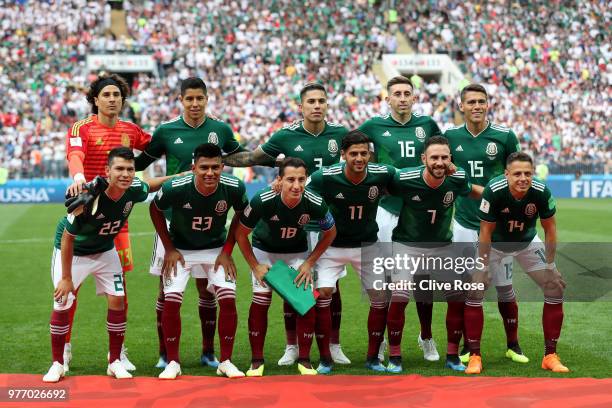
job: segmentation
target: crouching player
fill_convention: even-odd
[[[263,348],[267,329],[267,318],[272,296],[271,290],[262,280],[270,268],[278,259],[299,271],[295,281],[298,286],[304,283],[309,287],[313,284],[312,269],[321,255],[329,246],[336,236],[335,224],[326,204],[320,196],[310,191],[305,191],[306,175],[306,166],[303,160],[289,157],[285,159],[279,167],[278,179],[282,191],[278,193],[268,188],[259,191],[253,198],[241,217],[236,234],[236,240],[252,272],[253,298],[250,309],[248,326],[252,355],[252,362],[246,376],[263,376],[264,368]],[[303,316],[297,316],[296,327],[299,352],[298,361],[298,370],[303,375],[316,375],[317,371],[313,369],[310,360],[310,351],[314,335],[316,314],[314,307]],[[323,232],[322,237],[310,254],[306,254],[308,247],[304,227],[311,220],[318,222]],[[324,365],[331,365],[331,356],[325,353],[322,357]],[[254,228],[252,246],[247,237]]]
[[[62,219],[57,226],[52,263],[52,274],[54,286],[54,302],[50,325],[53,364],[43,378],[43,382],[58,382],[64,375],[64,347],[69,329],[69,311],[75,299],[74,294],[89,275],[94,275],[96,282],[96,291],[98,295],[105,294],[108,302],[107,327],[109,338],[109,361],[107,375],[120,379],[133,377],[119,360],[126,328],[126,320],[122,266],[113,241],[126,222],[135,203],[145,201],[149,192],[157,190],[165,178],[155,179],[150,186],[135,177],[134,155],[128,147],[120,147],[110,150],[105,171],[108,181],[108,187],[97,198],[95,212],[88,209],[77,216],[70,214]]]
[[[248,204],[244,183],[233,176],[222,175],[223,166],[221,149],[214,144],[206,143],[197,147],[194,152],[193,174],[173,179],[165,183],[150,207],[151,218],[165,249],[164,262],[162,267],[164,298],[162,325],[168,364],[160,375],[160,379],[174,379],[181,374],[179,351],[181,328],[180,309],[185,289],[190,276],[208,279],[208,290],[214,293],[220,310],[218,327],[221,349],[221,362],[217,368],[217,374],[233,378],[245,376],[231,361],[237,324],[237,317],[235,297],[236,287],[236,268],[231,255],[235,240],[235,231],[240,214]],[[235,211],[227,237],[225,225],[230,207]],[[162,211],[169,209],[172,213],[169,231]]]
[[[561,330],[563,319],[563,295],[565,283],[554,262],[556,249],[555,201],[549,189],[541,182],[533,179],[534,168],[532,160],[526,153],[516,152],[509,155],[506,162],[505,174],[492,179],[485,188],[479,209],[479,215],[481,220],[479,238],[479,255],[489,269],[477,272],[472,276],[473,282],[488,283],[490,277],[495,275],[503,265],[501,260],[506,256],[512,256],[544,292],[543,324],[545,345],[545,353],[541,368],[561,373],[570,371],[562,364],[556,352],[556,346]],[[469,364],[465,372],[469,374],[478,374],[483,370],[480,352],[480,341],[484,324],[482,304],[485,291],[471,291],[466,299],[465,316],[466,339],[470,350]],[[536,232],[536,221],[539,216],[545,235],[545,243],[541,241]]]
[[[331,317],[330,310],[331,296],[339,279],[346,275],[345,265],[350,264],[362,279],[362,284],[368,293],[370,304],[368,319],[368,337],[367,368],[377,371],[385,371],[378,358],[378,351],[384,336],[388,303],[385,291],[374,290],[362,270],[367,271],[367,266],[361,261],[367,259],[368,248],[375,249],[367,245],[377,241],[378,227],[375,218],[381,196],[393,178],[396,168],[384,164],[370,163],[369,138],[362,131],[355,130],[348,133],[342,140],[341,153],[344,162],[319,170],[312,174],[307,188],[320,194],[328,204],[337,226],[337,236],[330,246],[321,257],[317,266],[316,287],[320,294],[316,303],[317,323],[316,333],[319,349],[328,352],[331,327]],[[322,363],[318,369],[319,373],[328,373],[332,368]]]

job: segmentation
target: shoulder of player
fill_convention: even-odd
[[[343,170],[343,164],[341,163],[337,163],[332,165],[324,167],[319,170],[315,171],[312,175],[316,175],[318,173],[323,177],[327,176],[331,176],[339,174],[341,174]]]
[[[165,186],[170,188],[173,189],[179,189],[184,186],[189,185],[190,185],[193,180],[194,175],[192,174],[188,174],[190,175],[176,177],[169,180],[164,183]]]
[[[326,121],[326,125],[328,126],[334,131],[338,132],[338,131],[346,133],[350,132],[349,131],[349,129],[345,126],[342,124],[334,122],[330,122]]]
[[[465,127],[464,125],[460,125],[458,126],[452,126],[447,128],[442,132],[444,136],[448,136],[456,134],[461,133],[464,131]]]
[[[180,115],[170,120],[163,122],[155,129],[155,133],[159,132],[157,131],[162,131],[166,129],[174,128],[178,125],[182,124],[181,117]]]
[[[512,130],[509,128],[505,126],[499,124],[493,123],[491,123],[489,127],[491,130],[502,133],[510,133]]]
[[[220,178],[220,179],[219,183],[229,187],[238,189],[242,186],[244,186],[244,182],[236,177],[232,175],[226,174],[222,174]]]
[[[147,183],[139,178],[138,177],[134,177],[134,178],[131,185],[130,186],[130,190],[139,192],[143,190],[143,185],[146,186],[147,191],[149,187]]]
[[[457,167],[455,173],[454,173],[449,177],[452,177],[456,179],[466,179],[467,177],[466,173],[464,169],[460,167]]]
[[[206,121],[209,122],[209,125],[216,128],[220,130],[221,129],[224,131],[229,131],[233,132],[230,125],[224,121],[221,120],[216,118],[208,117],[207,115]]]
[[[400,169],[397,171],[395,177],[400,180],[408,180],[417,179],[421,178],[421,173],[423,166],[419,166],[417,167],[411,167]]]
[[[432,122],[431,123],[435,124],[435,122],[433,118],[431,116],[427,115],[420,114],[416,112],[413,112],[412,114],[419,124]]]
[[[537,191],[542,192],[544,192],[547,188],[546,184],[541,180],[536,178],[533,178],[531,188],[532,188]]]
[[[80,135],[80,131],[82,128],[84,129],[90,126],[93,122],[93,117],[89,117],[84,119],[76,122],[73,124],[70,130],[70,136],[73,137],[77,137]]]
[[[395,169],[391,166],[386,164],[378,163],[368,163],[367,168],[369,173],[378,174],[387,174],[394,173]]]
[[[126,128],[132,130],[141,130],[141,127],[134,123],[130,121],[124,120],[119,120],[116,124],[124,128]]]
[[[296,120],[296,121],[283,125],[283,127],[275,132],[272,136],[288,132],[294,132],[300,129],[302,124],[302,120]]]
[[[492,179],[488,182],[486,187],[490,188],[492,192],[495,192],[508,188],[508,184],[507,180],[503,174]]]
[[[254,201],[258,201],[263,204],[263,203],[268,202],[272,202],[274,198],[280,195],[280,194],[276,192],[269,187],[267,187],[263,189],[258,191],[253,198],[252,202]]]
[[[318,194],[310,190],[304,190],[304,199],[308,202],[315,205],[316,206],[321,206],[323,203],[323,198]]]

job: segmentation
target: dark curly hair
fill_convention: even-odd
[[[121,93],[122,99],[122,107],[125,106],[126,99],[130,94],[130,89],[128,83],[120,76],[116,74],[102,74],[97,79],[92,82],[86,96],[87,101],[92,107],[92,113],[97,114],[98,112],[98,108],[95,104],[94,98],[96,98],[104,87],[110,85],[114,85],[118,87]]]

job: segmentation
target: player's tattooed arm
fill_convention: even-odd
[[[223,161],[225,165],[233,167],[249,167],[257,165],[265,166],[274,167],[277,159],[267,154],[259,147],[252,152],[250,151],[238,152],[224,157]]]

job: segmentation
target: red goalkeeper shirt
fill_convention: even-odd
[[[104,175],[105,166],[107,162],[109,152],[114,148],[122,146],[128,147],[134,149],[143,150],[150,141],[152,137],[136,125],[130,122],[118,120],[114,127],[108,127],[102,124],[98,120],[97,115],[93,115],[85,119],[74,123],[67,135],[67,158],[73,152],[83,152],[85,156],[83,161],[84,169],[84,176],[88,182],[98,175]]]

